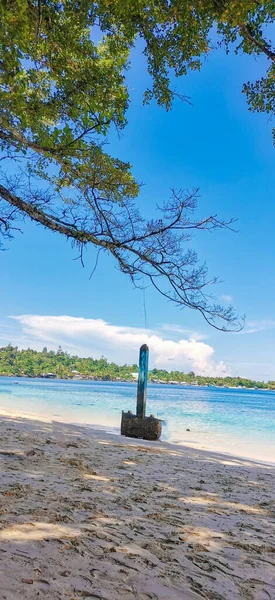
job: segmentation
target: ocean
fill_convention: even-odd
[[[230,455],[239,456],[275,463],[275,392],[269,391],[174,385],[149,384],[147,395],[147,415],[152,414],[163,420],[163,431],[162,440],[178,444],[183,444],[196,448],[220,452]],[[121,410],[130,410],[135,412],[136,398],[136,383],[54,380],[0,377],[0,409],[8,412],[33,416],[40,416],[55,420],[97,427],[115,433],[119,433]]]

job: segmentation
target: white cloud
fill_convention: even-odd
[[[233,297],[230,295],[224,294],[220,296],[220,299],[223,303],[228,304],[232,304],[233,300]]]
[[[179,337],[180,335],[184,334],[188,336],[190,338],[197,341],[208,339],[208,335],[204,333],[200,333],[196,331],[190,330],[192,329],[182,328],[181,326],[174,324],[166,324],[166,323],[161,325],[158,329],[161,333],[165,332],[167,336],[167,334]]]
[[[259,320],[257,321],[248,321],[245,325],[244,329],[240,332],[236,332],[237,335],[242,335],[261,332],[267,330],[271,329],[275,327],[275,320]]]
[[[92,356],[97,357],[103,353],[109,360],[119,363],[137,363],[139,347],[146,342],[150,349],[150,366],[168,369],[193,370],[198,374],[225,376],[228,372],[224,362],[214,362],[214,349],[209,345],[191,338],[177,340],[166,339],[152,331],[148,332],[140,328],[117,326],[111,325],[101,319],[89,319],[64,316],[21,315],[10,317],[19,323],[23,330],[24,339],[28,339],[28,344],[33,347],[40,348],[45,345],[54,349],[60,344],[68,351],[83,356]]]

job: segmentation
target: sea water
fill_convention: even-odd
[[[275,462],[275,392],[272,391],[174,385],[149,384],[147,395],[147,415],[152,413],[163,421],[162,440],[207,450],[212,450],[267,461]],[[31,379],[21,378],[17,379],[0,377],[0,409],[30,416],[41,416],[59,421],[98,426],[114,433],[119,433],[121,410],[131,410],[135,413],[136,397],[136,383]]]

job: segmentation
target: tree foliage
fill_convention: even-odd
[[[71,379],[80,376],[87,379],[108,381],[112,380],[133,381],[132,374],[139,372],[136,364],[119,366],[103,357],[96,359],[90,357],[82,358],[68,354],[59,347],[57,351],[49,351],[45,348],[40,352],[29,348],[24,350],[9,345],[0,349],[0,376],[29,377],[40,377],[48,373],[54,373],[58,379]],[[275,389],[275,382],[271,381],[267,383],[236,377],[212,377],[196,375],[193,371],[186,373],[179,371],[170,371],[155,368],[149,372],[149,381],[165,383],[179,383],[222,386],[251,388],[251,387]]]
[[[130,66],[130,54],[137,38],[142,38],[152,85],[150,89],[144,90],[144,103],[154,100],[160,105],[170,110],[175,93],[170,86],[171,71],[179,76],[200,68],[214,45],[214,27],[221,44],[249,54],[264,54],[269,62],[266,74],[258,81],[245,83],[244,88],[251,110],[274,112],[274,54],[271,44],[265,37],[266,26],[274,21],[274,1],[238,0],[152,0],[133,2],[129,0],[77,0],[2,0],[0,42],[0,139],[1,161],[0,200],[0,234],[9,238],[18,226],[18,220],[25,216],[53,231],[63,235],[79,248],[81,258],[88,243],[112,255],[122,271],[138,285],[141,277],[150,281],[161,293],[181,307],[187,306],[200,311],[210,324],[221,329],[236,329],[242,325],[232,308],[213,305],[204,288],[217,279],[208,277],[205,265],[199,265],[196,253],[186,248],[193,231],[230,226],[231,221],[219,220],[215,214],[201,219],[195,218],[197,192],[174,191],[158,218],[146,221],[133,204],[141,187],[133,176],[129,164],[107,153],[105,147],[106,136],[115,129],[117,133],[125,127],[129,96],[124,74]]]
[[[47,348],[43,348],[42,352],[37,351],[30,348],[21,350],[11,345],[0,348],[0,375],[22,377],[40,377],[48,373],[53,373],[59,378],[71,378],[75,377],[77,373],[84,377],[107,380],[119,378],[128,379],[132,379],[131,373],[139,371],[137,365],[128,365],[119,366],[114,363],[109,363],[105,357],[95,359],[90,357],[86,358],[81,358],[75,355],[70,355],[59,346],[56,352],[47,350]]]

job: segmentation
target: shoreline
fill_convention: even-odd
[[[69,377],[63,378],[55,377],[51,377],[40,375],[29,376],[23,375],[6,375],[0,374],[0,378],[13,379],[19,380],[22,379],[33,380],[40,379],[48,381],[88,382],[118,383],[137,384],[137,379],[109,378],[108,379],[97,377]],[[208,383],[206,384],[181,382],[160,380],[152,380],[148,379],[148,385],[161,385],[178,386],[182,388],[208,388],[234,390],[263,391],[271,391],[275,392],[275,387],[251,387],[244,385],[239,386],[219,385]]]
[[[275,468],[269,465],[166,443],[130,439],[75,425],[28,418],[17,415],[0,418],[0,507],[1,599],[32,600],[42,596],[47,600],[80,600],[86,597],[95,600],[193,600],[214,598],[218,600],[257,600],[274,597],[275,511]]]
[[[190,432],[195,440],[190,441],[187,439],[180,441],[162,438],[157,442],[150,442],[145,440],[133,438],[127,438],[120,434],[120,428],[111,423],[103,425],[98,423],[85,423],[68,420],[63,416],[45,414],[14,410],[14,411],[3,408],[0,404],[0,416],[9,417],[14,419],[19,418],[28,419],[32,421],[38,421],[55,424],[66,427],[73,427],[89,435],[90,430],[96,434],[104,434],[115,437],[115,439],[126,440],[130,443],[132,442],[155,446],[159,444],[163,447],[167,447],[176,451],[178,449],[192,450],[198,453],[205,453],[211,456],[221,457],[234,460],[247,461],[260,465],[275,466],[275,460],[269,460],[266,456],[262,457],[246,454],[244,446],[237,446],[235,452],[231,452],[227,451],[228,445],[232,445],[232,441],[229,437],[225,444],[224,441],[217,445],[213,445],[213,439],[209,434],[205,434]],[[208,444],[211,438],[212,446]]]

